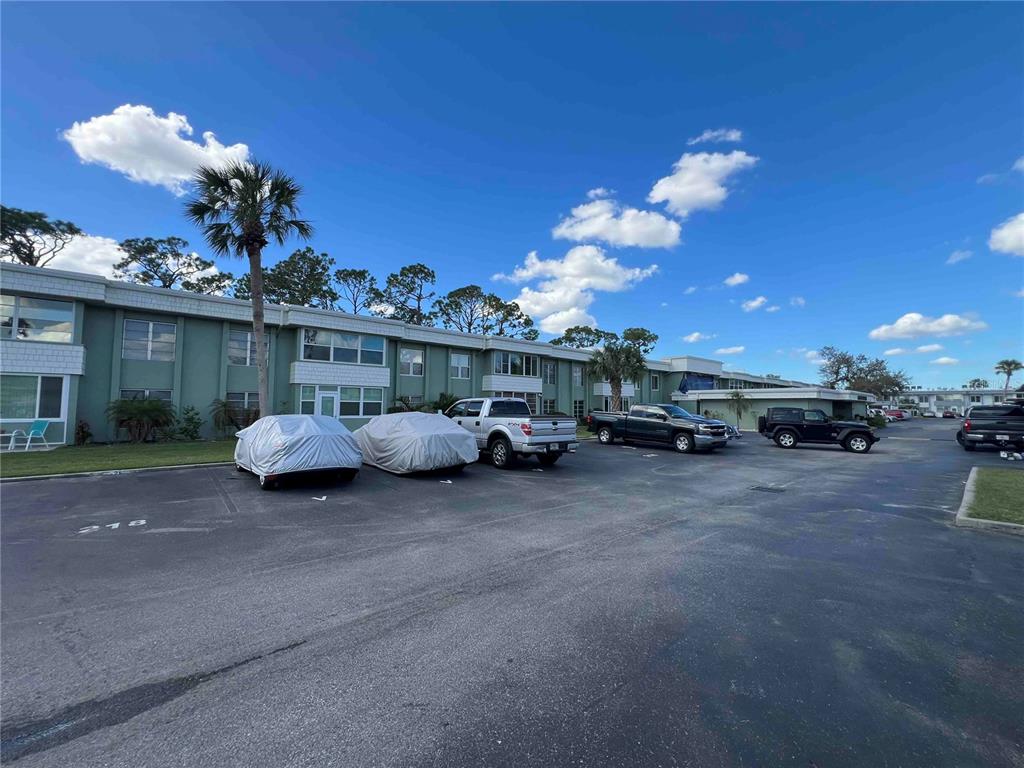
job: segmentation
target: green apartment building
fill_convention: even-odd
[[[240,411],[257,408],[257,378],[249,302],[130,284],[86,274],[8,264],[0,265],[0,429],[7,434],[38,419],[47,420],[46,438],[49,443],[73,443],[76,423],[86,421],[97,443],[119,439],[105,412],[109,402],[121,398],[150,398],[170,401],[178,412],[191,405],[204,417],[203,437],[216,435],[210,412],[215,400],[226,400]],[[406,324],[393,320],[304,307],[267,305],[271,412],[327,415],[342,419],[351,429],[384,412],[402,395],[416,404],[429,403],[444,391],[459,396],[513,396],[525,398],[535,413],[562,413],[579,418],[610,405],[610,385],[587,376],[588,351],[500,337],[482,336]],[[850,393],[832,393],[797,382],[722,370],[721,362],[701,358],[679,357],[649,362],[643,381],[623,385],[623,403],[676,401],[687,407],[724,399],[727,388],[761,389],[760,400],[774,405],[774,392],[790,403],[800,387],[800,400],[831,411],[832,400],[849,398]]]

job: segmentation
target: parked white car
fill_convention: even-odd
[[[568,416],[533,416],[526,401],[518,398],[472,398],[457,402],[446,413],[452,420],[472,433],[480,450],[489,452],[493,466],[504,469],[512,465],[517,457],[535,455],[543,466],[553,466],[564,453],[575,453],[578,447],[576,436],[576,421]]]
[[[405,412],[377,416],[354,432],[366,463],[392,473],[402,474],[463,467],[478,460],[479,453],[474,435],[444,415],[421,412]]]
[[[325,416],[301,415],[265,416],[238,432],[234,457],[237,470],[256,474],[263,490],[275,489],[280,476],[309,472],[320,472],[334,470],[344,479],[353,479],[364,461],[358,444],[352,433],[337,419]]]

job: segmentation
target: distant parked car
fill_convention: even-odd
[[[885,412],[886,415],[892,417],[893,419],[898,421],[906,419],[910,417],[910,412],[900,409],[887,409]]]
[[[254,473],[259,479],[260,487],[265,490],[273,490],[282,476],[301,473],[335,471],[341,478],[350,480],[358,473],[364,459],[355,437],[341,422],[332,417],[307,415],[264,416],[238,432],[234,457],[237,470]]]
[[[731,441],[741,439],[742,435],[738,429],[730,424],[726,423],[726,431],[727,441]]]
[[[926,410],[921,412],[921,416],[925,418],[937,418],[937,413],[932,410]]]
[[[773,440],[781,448],[791,449],[801,442],[813,443],[838,444],[848,451],[856,453],[867,453],[879,439],[870,427],[861,422],[853,421],[836,421],[819,409],[805,409],[789,407],[768,408],[766,415],[758,418],[758,431],[765,437]]]
[[[364,462],[389,472],[400,474],[459,468],[478,460],[479,454],[474,435],[444,415],[419,412],[403,412],[376,416],[354,433],[363,454]]]
[[[942,418],[957,418],[958,414],[954,411],[948,409],[943,411]]]

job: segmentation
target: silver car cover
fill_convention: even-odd
[[[408,412],[376,416],[354,433],[362,450],[364,462],[393,473],[406,473],[440,469],[476,462],[479,456],[475,437],[468,431],[443,415],[420,412]]]
[[[331,469],[359,469],[363,460],[359,446],[351,431],[335,418],[324,416],[300,415],[265,416],[238,432],[235,453],[235,463],[260,476],[270,476],[296,472]]]

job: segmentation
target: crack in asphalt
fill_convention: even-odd
[[[74,740],[105,727],[121,724],[140,714],[180,697],[194,688],[219,676],[262,659],[294,649],[306,643],[303,639],[210,671],[170,678],[159,682],[142,684],[126,689],[106,698],[86,701],[65,708],[46,718],[3,725],[0,729],[0,762],[7,763],[38,752],[45,751]]]

